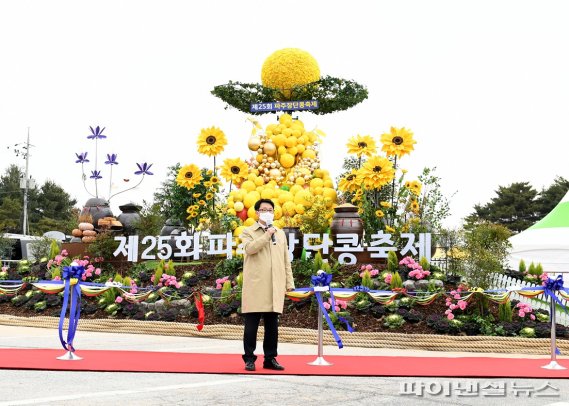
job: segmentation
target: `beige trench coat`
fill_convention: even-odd
[[[272,312],[283,313],[284,299],[287,289],[295,289],[285,233],[278,228],[275,234],[276,242],[274,246],[269,236],[258,222],[244,230],[240,236],[243,243],[244,254],[243,277],[242,304],[241,309],[242,313],[265,312]]]

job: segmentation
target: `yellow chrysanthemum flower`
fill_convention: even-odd
[[[204,181],[204,186],[207,188],[213,187],[211,186],[213,185],[211,181],[206,181],[205,183]]]
[[[396,230],[390,226],[386,225],[385,230],[386,232],[391,234],[395,233]]]
[[[348,153],[355,154],[359,157],[363,155],[370,156],[375,155],[377,147],[375,141],[371,136],[367,135],[362,136],[358,135],[350,138],[347,144]]]
[[[194,193],[193,196],[194,198],[198,198],[201,197],[201,193]]]
[[[383,218],[385,214],[384,213],[382,210],[376,210],[375,213],[376,217],[379,218]]]
[[[198,138],[197,144],[199,153],[210,156],[215,156],[219,154],[224,151],[224,146],[227,145],[227,140],[224,133],[221,129],[214,127],[209,127],[211,128],[202,129]]]
[[[392,207],[391,203],[386,201],[382,201],[381,203],[380,201],[380,206],[384,208],[390,208]]]
[[[191,218],[194,218],[198,216],[198,213],[196,212],[192,212],[190,215]]]
[[[205,206],[206,202],[203,200],[199,200],[198,203],[200,206]]]
[[[195,204],[191,206],[195,212],[196,211],[199,209],[199,205],[197,204]]]
[[[210,183],[211,181],[212,185],[214,185],[218,184],[220,182],[218,177],[217,176],[213,176],[210,178]]]
[[[199,183],[202,179],[201,173],[199,167],[193,164],[184,166],[180,169],[176,178],[177,185],[191,189]]]
[[[353,169],[345,176],[341,178],[338,184],[338,189],[343,192],[354,192],[360,188],[360,186],[357,182],[357,170]]]
[[[385,133],[381,135],[382,149],[389,156],[394,156],[401,157],[406,154],[408,154],[415,149],[413,145],[417,142],[413,138],[413,133],[405,128],[398,129],[392,126],[389,133]]]
[[[274,89],[279,89],[285,98],[289,98],[291,93],[290,90],[296,86],[300,86],[320,80],[320,70],[317,62],[313,56],[307,52],[303,50],[295,48],[286,48],[273,52],[264,62],[262,67],[261,78],[263,86]]]
[[[364,185],[367,189],[378,189],[393,180],[395,173],[392,162],[386,158],[378,156],[373,156],[366,162],[363,165],[358,171],[358,175],[357,182]]]
[[[213,193],[207,193],[206,196],[206,200],[211,200],[213,197]]]
[[[189,206],[188,207],[186,210],[187,213],[191,213],[195,211],[195,209],[193,205]]]

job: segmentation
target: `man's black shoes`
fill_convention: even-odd
[[[255,368],[255,363],[252,361],[247,361],[245,364],[245,370],[248,371],[255,371],[256,367]]]
[[[272,359],[264,361],[263,366],[264,369],[279,370],[284,370],[284,367],[277,362],[276,359],[272,358]]]

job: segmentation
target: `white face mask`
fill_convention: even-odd
[[[264,212],[259,214],[259,219],[263,221],[266,225],[270,225],[273,223],[274,217],[274,213]]]

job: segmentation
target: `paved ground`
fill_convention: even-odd
[[[359,377],[329,377],[236,375],[64,372],[7,370],[0,370],[0,405],[105,405],[111,402],[123,405],[280,405],[316,404],[337,405],[368,405],[380,403],[392,405],[503,405],[512,400],[521,405],[569,405],[569,380],[539,379],[478,379]],[[102,333],[78,331],[75,344],[79,354],[81,349],[142,350],[151,351],[230,353],[240,354],[242,350],[241,341],[181,337]],[[57,331],[52,329],[0,326],[0,348],[60,348]],[[544,358],[544,366],[548,361],[548,357],[519,355],[437,352],[404,350],[353,348],[338,349],[331,346],[325,346],[324,355],[390,355],[462,357],[471,356],[524,357]],[[316,354],[317,346],[283,343],[278,346],[281,354]],[[569,357],[559,357],[559,362],[569,368]],[[411,386],[423,389],[414,394],[409,394]],[[501,390],[490,391],[490,383]],[[498,392],[500,396],[489,396]]]

